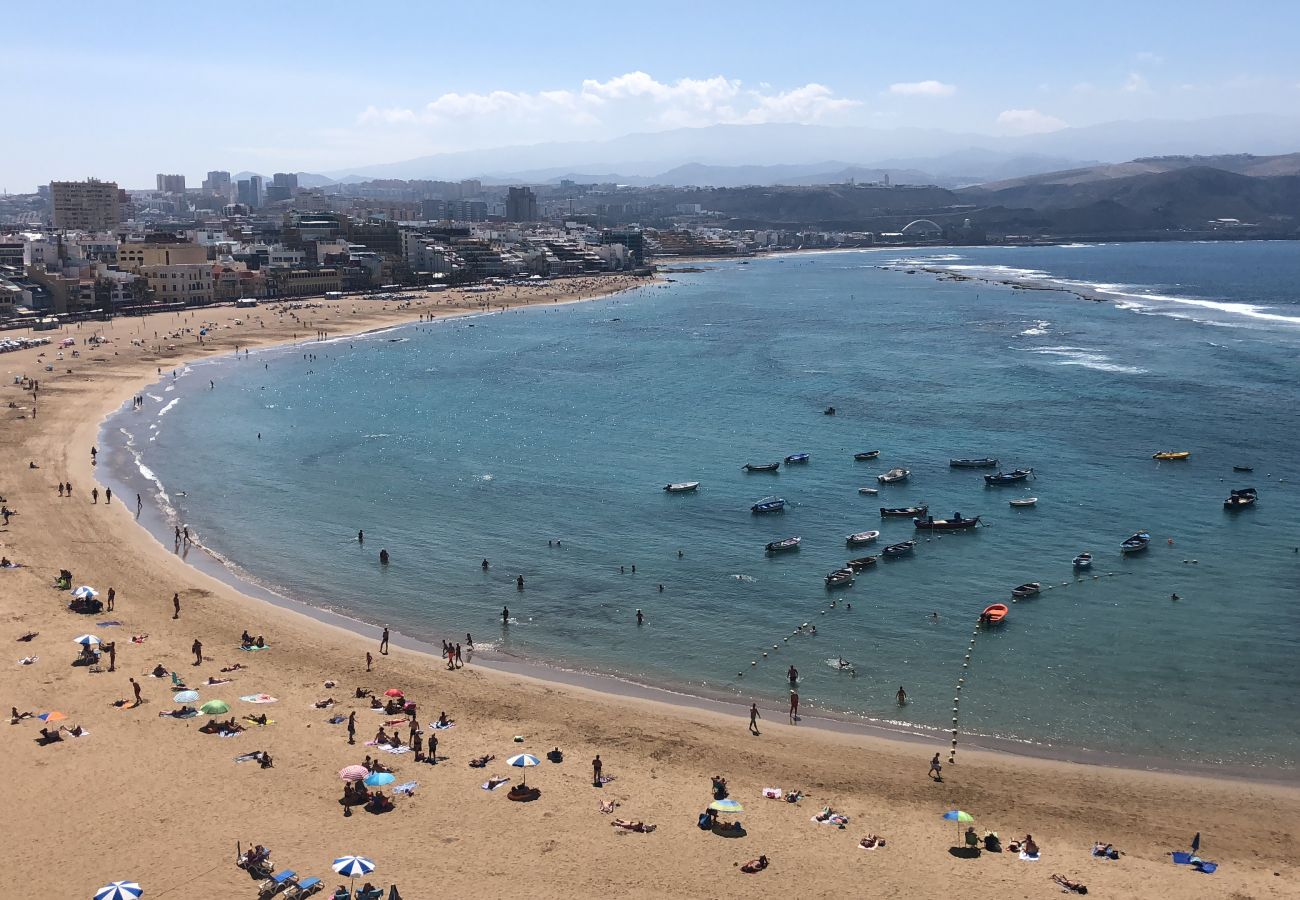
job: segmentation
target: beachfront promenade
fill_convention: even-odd
[[[331,861],[352,852],[376,861],[373,884],[398,884],[405,900],[454,893],[463,897],[660,896],[667,887],[718,897],[776,893],[914,897],[1038,897],[1058,894],[1057,872],[1107,897],[1287,897],[1300,879],[1300,794],[1294,787],[1108,769],[968,751],[935,782],[925,772],[935,747],[789,726],[781,709],[765,709],[754,736],[743,706],[732,715],[611,696],[444,661],[396,646],[381,654],[378,631],[354,634],[251,598],[198,571],[135,524],[135,497],[105,497],[89,455],[104,416],[183,361],[326,333],[333,336],[499,303],[554,303],[642,285],[644,280],[614,276],[521,289],[514,296],[447,293],[407,303],[347,299],[297,308],[209,309],[82,325],[54,333],[78,341],[59,361],[52,346],[1,355],[0,497],[14,514],[0,532],[0,554],[22,567],[0,571],[0,641],[11,649],[2,700],[20,713],[63,713],[63,721],[23,719],[0,732],[13,769],[10,885],[39,886],[45,897],[81,897],[116,879],[139,881],[147,897],[256,897],[258,881],[235,865],[236,842],[269,846],[273,868],[339,885]],[[380,787],[392,811],[367,813],[363,800],[346,806],[340,772],[368,757],[393,770],[393,782]],[[970,812],[977,834],[998,831],[1004,845],[1031,832],[1042,851],[1036,863],[1007,852],[954,853],[965,829],[940,817],[952,808]],[[741,830],[700,829],[714,774],[724,776]],[[69,593],[53,586],[64,568],[115,606],[88,616],[68,611]],[[414,703],[422,757],[437,736],[436,763],[369,745],[381,728],[410,748],[408,702]],[[1203,857],[1220,865],[1212,876],[1170,862],[1200,830]],[[89,633],[114,649],[81,666],[75,637]],[[401,690],[403,700],[377,712],[356,689]],[[216,700],[229,711],[188,717],[159,714]],[[1118,862],[1090,856],[1096,840],[1124,851]],[[61,724],[87,733],[53,742],[38,739]],[[537,797],[512,803],[508,791],[526,780]],[[763,798],[764,787],[802,794],[799,802]],[[842,828],[813,820],[827,808],[847,820]],[[268,649],[242,650],[242,633],[262,637]],[[525,770],[506,762],[520,752],[539,758]],[[752,875],[738,867],[762,855],[770,864]],[[592,761],[599,754],[606,783],[594,784]],[[885,847],[860,849],[868,834],[884,837]],[[454,727],[430,727],[444,710]]]

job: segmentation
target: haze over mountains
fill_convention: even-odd
[[[1154,156],[1291,153],[1300,147],[1300,116],[1240,115],[1188,121],[1160,120],[1114,122],[1033,134],[998,136],[919,128],[892,129],[788,124],[720,125],[627,135],[613,140],[557,142],[438,154],[323,173],[334,181],[353,182],[375,179],[442,179],[480,178],[488,182],[543,183],[569,178],[581,182],[612,182],[634,185],[720,186],[821,183],[853,179],[874,181],[888,174],[892,182],[927,183],[956,187]]]

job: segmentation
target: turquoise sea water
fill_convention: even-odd
[[[199,364],[151,390],[144,412],[123,411],[105,426],[111,468],[126,490],[165,485],[157,504],[248,577],[281,592],[431,641],[464,638],[538,661],[737,699],[759,698],[783,718],[787,665],[798,666],[803,705],[942,731],[950,727],[953,692],[978,612],[1026,580],[1055,586],[1014,606],[1004,627],[978,637],[962,700],[961,730],[1037,744],[1096,749],[1169,760],[1294,769],[1300,756],[1300,493],[1300,297],[1300,244],[1251,243],[851,252],[729,262],[612,300],[409,327],[358,339],[303,345]],[[935,514],[983,515],[989,527],[919,543],[913,558],[881,563],[851,587],[828,592],[821,577],[848,559],[914,535],[910,520],[880,520],[878,507],[925,502]],[[949,469],[949,457],[989,455],[1038,473],[1022,487],[985,488],[980,471]],[[1110,302],[923,273],[922,265],[983,278],[1086,289]],[[912,469],[911,481],[865,497],[856,490],[895,464]],[[740,467],[805,451],[812,462],[771,475],[743,473]],[[1231,515],[1221,508],[1230,487],[1259,487],[1258,508]],[[1140,528],[1155,536],[1148,553],[1121,559],[1118,542]],[[748,506],[769,493],[788,499],[784,513],[754,517]],[[876,546],[848,550],[843,536],[871,528],[884,532]],[[767,558],[764,542],[800,534],[799,552]],[[1084,549],[1097,555],[1092,576],[1075,580],[1069,560]],[[1157,449],[1191,449],[1186,463],[1152,462]],[[701,480],[696,494],[666,495],[665,482]],[[1037,495],[1037,508],[1013,510],[1009,498]],[[853,451],[879,448],[879,461],[854,462]],[[827,662],[842,656],[856,666],[853,678]],[[913,701],[900,711],[893,694],[903,684]]]

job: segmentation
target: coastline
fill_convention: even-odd
[[[577,743],[585,753],[589,746],[617,748],[615,758],[620,768],[620,795],[625,785],[634,793],[643,785],[647,795],[656,791],[648,782],[640,782],[642,767],[652,772],[658,767],[664,771],[664,777],[677,784],[684,769],[695,772],[697,779],[703,776],[702,761],[718,767],[729,766],[734,774],[738,768],[748,771],[775,771],[776,776],[786,771],[787,777],[798,778],[801,773],[807,785],[817,785],[819,796],[842,796],[845,803],[862,802],[860,798],[873,797],[871,805],[878,813],[883,810],[893,815],[895,834],[908,836],[928,847],[937,839],[941,841],[948,836],[945,830],[941,836],[929,836],[929,829],[921,824],[929,814],[920,812],[919,807],[938,807],[949,801],[956,801],[969,806],[980,804],[986,809],[1000,810],[1002,816],[1031,818],[1043,813],[1055,802],[1066,804],[1070,799],[1091,808],[1076,817],[1077,824],[1069,825],[1061,821],[1039,824],[1032,822],[1034,832],[1051,833],[1055,828],[1063,840],[1070,839],[1071,832],[1084,833],[1080,828],[1097,827],[1117,810],[1125,797],[1130,797],[1140,805],[1145,803],[1147,813],[1155,809],[1167,817],[1150,832],[1150,822],[1132,820],[1117,825],[1123,838],[1130,846],[1142,848],[1134,856],[1148,855],[1152,858],[1133,860],[1153,867],[1147,888],[1163,879],[1153,868],[1160,862],[1150,847],[1159,841],[1172,842],[1184,826],[1182,821],[1168,821],[1186,793],[1192,791],[1208,801],[1212,797],[1221,807],[1213,815],[1229,819],[1221,821],[1223,827],[1215,850],[1224,858],[1234,856],[1240,860],[1243,872],[1253,854],[1255,860],[1270,860],[1286,869],[1294,857],[1296,838],[1294,832],[1260,834],[1257,828],[1269,823],[1256,822],[1257,810],[1270,810],[1290,816],[1289,821],[1295,821],[1294,812],[1300,809],[1300,794],[1289,788],[1263,795],[1256,785],[1231,782],[1222,779],[1114,769],[1108,769],[1020,757],[1009,757],[1004,754],[969,750],[963,743],[958,770],[953,774],[951,786],[929,786],[920,779],[919,763],[925,754],[916,744],[903,742],[895,736],[886,739],[854,733],[842,734],[830,728],[804,729],[778,725],[766,725],[763,730],[776,736],[771,741],[763,740],[763,752],[739,750],[742,719],[734,713],[729,715],[714,708],[702,709],[683,703],[669,705],[657,700],[649,701],[642,697],[618,697],[592,690],[588,685],[575,685],[553,680],[538,680],[532,673],[511,671],[511,666],[501,665],[496,672],[481,671],[476,663],[465,674],[466,678],[450,674],[444,677],[429,665],[431,661],[427,655],[411,651],[395,641],[394,656],[383,659],[382,664],[393,669],[394,678],[400,677],[404,684],[415,685],[437,682],[439,694],[459,703],[463,716],[471,710],[483,715],[482,735],[500,740],[503,736],[519,730],[519,725],[525,723],[526,730],[547,732],[547,745],[554,739],[567,745]],[[84,720],[83,724],[94,731],[96,741],[102,735],[106,740],[97,742],[96,749],[106,750],[102,745],[118,737],[122,744],[143,740],[139,737],[132,738],[131,733],[141,730],[123,723],[131,722],[122,713],[108,708],[107,714],[99,711],[108,707],[104,697],[122,693],[125,672],[138,672],[158,657],[168,659],[168,665],[183,665],[184,651],[193,630],[203,632],[205,646],[232,646],[238,643],[234,636],[239,632],[240,622],[231,615],[236,612],[258,623],[272,638],[274,646],[283,648],[256,659],[256,667],[271,666],[279,670],[281,661],[285,661],[284,684],[275,689],[284,698],[300,701],[320,692],[321,672],[336,673],[344,667],[348,674],[346,679],[339,677],[340,690],[351,690],[348,686],[354,678],[360,683],[365,676],[358,672],[362,647],[356,636],[365,625],[359,622],[355,633],[325,622],[308,620],[303,615],[272,608],[266,603],[228,585],[172,555],[145,530],[121,519],[121,515],[131,515],[120,504],[112,510],[91,510],[84,500],[87,485],[91,483],[94,473],[84,449],[96,441],[103,420],[121,405],[116,398],[138,392],[141,386],[156,380],[156,376],[148,377],[148,369],[155,361],[154,357],[138,361],[134,372],[129,365],[113,367],[111,356],[102,356],[104,374],[113,380],[109,388],[84,386],[101,381],[99,371],[86,379],[84,371],[78,379],[75,369],[84,368],[91,359],[77,363],[71,376],[60,373],[47,374],[54,386],[42,384],[41,405],[42,418],[35,421],[27,420],[23,426],[39,425],[35,428],[11,428],[4,442],[9,451],[8,460],[0,470],[8,499],[21,512],[4,536],[5,553],[30,567],[25,571],[5,573],[6,585],[13,584],[21,590],[12,610],[17,613],[5,627],[5,635],[29,626],[42,631],[41,642],[47,635],[54,641],[62,640],[63,634],[81,625],[75,618],[69,621],[69,614],[49,603],[50,591],[44,586],[50,573],[63,565],[77,572],[77,583],[83,583],[82,571],[90,571],[85,580],[101,587],[115,582],[119,585],[128,585],[134,580],[139,586],[120,587],[119,609],[115,614],[127,618],[127,626],[152,631],[147,650],[126,646],[119,664],[122,674],[112,688],[103,682],[115,676],[84,677],[80,671],[64,669],[52,682],[60,694],[60,702],[74,711],[70,714]],[[225,796],[232,805],[242,810],[247,809],[237,792],[233,798],[229,793],[240,789],[232,787],[227,749],[231,745],[212,747],[222,742],[202,739],[189,730],[170,723],[151,722],[151,744],[162,752],[192,754],[208,759],[207,768],[219,770],[216,779],[208,777],[203,782],[205,788],[210,788],[215,796]],[[239,835],[231,831],[229,823],[182,823],[173,812],[168,820],[178,823],[180,828],[219,831],[220,852],[216,850],[217,836],[193,850],[188,850],[180,855],[196,865],[190,867],[185,861],[168,863],[173,869],[192,872],[217,866],[219,852],[224,860],[227,846]],[[275,813],[291,820],[279,826],[280,839],[275,842],[275,847],[314,846],[319,843],[309,829],[304,833],[293,834],[293,822],[301,823],[301,813],[285,816],[285,806],[277,806],[280,802],[291,803],[294,787],[286,787],[286,795],[275,790],[276,803],[270,803],[272,816],[253,816],[254,822],[244,821],[239,824],[255,824],[267,829],[274,829]],[[47,709],[52,705],[48,701],[41,704],[41,695],[49,693],[50,681],[37,685],[29,675],[39,671],[44,678],[61,665],[58,654],[67,652],[45,643],[38,649],[48,667],[43,670],[20,670],[23,682],[19,704],[41,705]],[[331,780],[323,793],[321,786],[325,781],[316,769],[302,771],[299,765],[290,770],[297,789],[305,792],[307,797],[327,798],[333,795],[336,782]],[[404,310],[384,309],[384,316],[360,316],[356,322],[347,322],[343,327],[386,328],[402,324],[418,309],[422,312],[424,308],[412,307]],[[59,765],[51,765],[48,774],[27,781],[19,788],[20,802],[29,799],[34,805],[42,791],[49,789],[49,779],[61,779],[69,774]],[[663,812],[646,811],[645,815],[670,815],[675,819],[682,819],[679,799],[687,789],[702,795],[698,783],[693,787],[677,785],[667,790],[655,805]],[[45,483],[58,476],[56,470],[65,473],[61,477],[75,482],[80,488],[75,506],[70,501],[58,501]],[[646,894],[643,879],[647,863],[642,857],[628,857],[630,869],[621,873],[617,878],[628,878],[632,895]],[[165,600],[172,586],[184,586],[185,606],[183,625],[174,626],[168,624],[169,603]],[[599,882],[589,879],[601,877],[601,872],[588,872],[571,860],[566,871],[576,881],[570,882],[569,887],[585,894]],[[128,793],[139,790],[140,784],[137,780],[146,774],[133,771],[128,766],[126,771],[116,771],[102,789],[110,790],[114,785]],[[58,817],[39,811],[33,817],[34,833],[44,833],[47,837],[57,836],[66,825],[60,825]],[[869,752],[873,758],[870,777],[863,777],[843,756],[846,748]],[[299,755],[314,759],[324,752],[305,744],[311,738],[298,733],[296,741],[287,741],[286,751],[295,758]],[[1029,799],[1024,796],[998,796],[996,785],[1005,782],[1004,776],[1011,771],[1015,772]],[[110,853],[105,859],[105,851],[112,848],[122,850],[122,840],[108,841],[106,848],[97,848],[90,854],[95,871],[116,861]],[[403,859],[402,871],[412,878],[438,870],[429,868],[434,864],[413,857]],[[695,865],[703,866],[701,873],[711,872],[709,859],[696,859],[709,853],[691,846],[683,851],[689,858],[686,862],[688,870]],[[976,882],[968,886],[974,896],[1006,896],[1000,890],[1007,886]],[[913,893],[926,893],[924,888],[915,888],[918,879],[946,876],[926,873],[918,870],[925,867],[914,865],[905,873],[908,877],[903,883],[913,886]],[[81,748],[46,748],[28,749],[29,742],[18,743],[21,761],[43,759],[35,754]],[[531,699],[528,710],[501,697],[502,689],[527,691]],[[192,358],[202,358],[217,350],[231,349],[225,335],[218,331],[214,343]],[[79,391],[81,404],[76,408],[66,412],[60,408],[62,395]],[[242,873],[227,865],[216,870],[221,874],[211,884],[225,884]],[[28,458],[38,462],[42,470],[50,469],[55,471],[42,472],[34,479],[24,477],[24,469]],[[89,770],[81,775],[88,777],[102,776],[104,762],[92,759],[84,763]],[[182,351],[170,351],[173,355],[160,354],[157,361],[180,365],[181,360],[191,358]],[[4,360],[30,360],[33,369],[36,351],[23,351],[9,356]],[[608,844],[608,829],[592,828],[590,841],[600,840]],[[818,869],[811,877],[828,879],[843,861],[835,861],[825,873]],[[286,342],[282,335],[267,334],[262,346]],[[82,892],[83,885],[69,881],[59,882],[55,884],[68,884],[67,894]],[[399,837],[371,831],[372,840],[397,841]],[[655,755],[664,745],[665,740],[678,749],[665,756]],[[467,851],[464,870],[473,871],[473,854],[484,851]],[[721,894],[742,893],[743,885],[737,884],[733,888],[719,887]],[[509,881],[496,881],[496,894],[509,893],[509,888],[501,888]],[[1267,888],[1270,882],[1261,868],[1258,885]],[[218,651],[222,663],[240,654]],[[143,860],[148,858],[147,848],[140,847],[134,852]],[[567,893],[559,883],[550,886],[553,894]],[[605,872],[602,885],[620,882]],[[812,850],[810,860],[820,860],[825,851]],[[326,827],[346,831],[348,823],[335,823]],[[488,896],[487,885],[494,879],[489,879],[469,892],[482,889]],[[755,822],[762,822],[765,811],[754,810]],[[1098,782],[1105,782],[1100,798],[1094,794]],[[150,701],[160,706],[168,701],[155,695]],[[644,810],[647,805],[646,800],[635,801],[629,796],[626,803],[636,802]],[[132,747],[116,747],[114,753],[130,752]],[[446,678],[459,679],[454,689],[446,682]],[[289,715],[289,708],[277,710],[283,719]],[[1118,881],[1115,886],[1122,895],[1127,888]],[[337,748],[330,746],[330,760],[338,755]],[[238,750],[252,749],[253,745],[245,741]],[[313,813],[306,811],[314,818],[322,807],[318,802]],[[789,824],[789,829],[807,829],[805,825]],[[340,306],[355,305],[357,301],[341,301]],[[539,820],[532,827],[546,828],[545,823]],[[648,762],[648,766],[634,765],[633,760]],[[1042,876],[1037,880],[1045,880],[1043,873],[1033,871],[1032,876]],[[264,840],[261,835],[244,834],[260,841]],[[552,791],[556,802],[560,802],[559,791]],[[1201,886],[1194,882],[1189,890],[1194,892]],[[1052,795],[1063,790],[1064,794],[1059,800]],[[647,728],[648,720],[653,720],[656,728]],[[1167,859],[1160,868],[1162,875],[1167,868]],[[152,709],[146,708],[147,717],[153,719]],[[172,314],[160,314],[159,319],[169,319]],[[140,587],[148,588],[144,593],[149,599],[143,599]],[[128,655],[135,652],[135,659],[127,663]],[[792,866],[789,870],[792,878],[798,870]],[[1200,809],[1196,814],[1203,817],[1209,813]],[[887,826],[883,822],[873,827],[878,830]],[[376,317],[390,319],[386,322],[375,322]],[[1163,891],[1167,896],[1178,896],[1176,892]],[[39,488],[32,488],[31,482],[40,481]],[[339,743],[336,736],[328,739],[332,744]],[[605,821],[597,817],[594,824],[601,825]],[[57,876],[65,879],[77,876],[70,874]],[[257,775],[239,771],[238,776]],[[422,780],[431,780],[431,776],[421,774]],[[202,741],[201,747],[195,748],[194,741]],[[717,841],[710,845],[717,854]],[[129,560],[129,567],[123,568],[123,560]],[[91,721],[91,715],[106,721]],[[470,751],[471,747],[464,747],[462,756]],[[42,529],[40,534],[33,534],[33,528]],[[945,860],[944,871],[953,861]],[[138,320],[127,320],[126,324],[136,324]],[[115,520],[125,527],[113,527]],[[554,878],[562,877],[561,873],[551,873]],[[686,810],[694,804],[687,799]],[[491,872],[504,878],[509,874]],[[168,729],[161,735],[157,734],[158,729]],[[929,749],[938,749],[931,740]],[[458,768],[457,775],[463,775],[465,770]],[[504,745],[497,744],[498,752],[504,749]],[[323,807],[336,812],[336,806]],[[1225,878],[1222,884],[1227,888],[1229,880]],[[283,735],[281,731],[275,738],[280,741]],[[133,569],[148,570],[134,574]],[[483,827],[488,828],[494,823],[486,822]],[[572,815],[585,815],[576,811],[576,806]],[[113,352],[114,345],[110,345],[107,352]],[[1197,892],[1187,896],[1204,896]],[[1061,782],[1067,782],[1066,788],[1061,788]],[[31,652],[39,652],[34,644]],[[778,711],[770,710],[771,715],[777,715]],[[1141,893],[1134,885],[1135,895]],[[259,787],[259,791],[274,789]],[[54,400],[46,399],[52,393]],[[957,872],[962,867],[958,861]],[[1267,851],[1261,854],[1261,846]]]

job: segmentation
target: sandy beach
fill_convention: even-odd
[[[353,852],[376,860],[375,885],[397,884],[405,900],[455,893],[465,897],[657,896],[678,886],[696,896],[727,897],[779,892],[887,897],[1041,897],[1062,892],[1051,876],[1060,872],[1102,897],[1234,898],[1294,897],[1300,877],[1300,789],[1268,783],[1115,769],[965,750],[937,783],[925,774],[931,754],[949,749],[788,724],[786,709],[763,707],[755,736],[742,705],[733,714],[607,694],[466,664],[452,671],[437,656],[398,646],[381,655],[378,632],[362,636],[256,599],[190,566],[135,523],[135,497],[105,499],[89,454],[104,416],[183,362],[327,333],[331,337],[504,304],[569,302],[648,284],[644,279],[610,275],[490,294],[442,293],[407,302],[354,298],[155,314],[47,331],[53,345],[0,355],[4,424],[0,431],[0,495],[13,514],[0,531],[0,554],[22,567],[0,571],[0,643],[8,648],[2,702],[21,712],[59,711],[89,734],[43,745],[35,717],[3,727],[4,747],[16,764],[9,833],[16,848],[6,896],[86,897],[113,879],[139,881],[147,898],[257,896],[256,881],[235,865],[236,842],[265,844],[275,867],[338,885],[330,860]],[[371,711],[357,689],[401,689],[415,703],[424,736],[439,735],[436,765],[365,746],[382,724],[403,718]],[[339,771],[370,754],[394,769],[394,784],[418,783],[389,813],[344,812]],[[230,738],[199,732],[209,717],[159,717],[174,708],[172,679],[148,676],[160,665],[208,699],[224,699],[245,730]],[[960,828],[940,817],[950,808],[968,811],[977,832],[996,831],[1004,844],[1031,833],[1042,850],[1036,862],[1008,852],[954,853]],[[729,837],[696,827],[714,775],[725,776],[745,832]],[[60,570],[116,599],[113,611],[81,616],[66,609],[71,595],[53,587]],[[75,636],[89,633],[115,645],[115,665],[76,666]],[[1213,875],[1172,864],[1169,851],[1185,850],[1196,831]],[[531,802],[510,802],[505,791],[525,778],[541,795]],[[542,759],[536,769],[509,768],[506,758],[525,751]],[[849,818],[844,829],[812,821],[826,807]],[[241,651],[243,631],[265,636],[269,650]],[[796,804],[762,797],[769,786],[804,794]],[[330,718],[356,711],[356,743]],[[1091,856],[1096,840],[1123,851],[1117,862]],[[617,818],[656,825],[650,833],[628,832],[611,824]],[[771,862],[761,873],[741,873],[739,865],[763,855]],[[599,753],[609,783],[594,787],[591,760]],[[273,757],[271,768],[235,758],[257,750]],[[885,838],[885,847],[864,851],[858,841],[868,833]],[[444,711],[456,725],[438,733],[426,727]],[[131,698],[135,678],[144,701],[133,709],[113,705]],[[479,787],[493,775],[512,779],[495,792]],[[261,705],[239,700],[263,692],[277,699]],[[37,393],[15,382],[22,375],[39,380]],[[467,763],[487,753],[496,757],[483,769]],[[77,339],[57,360],[59,339]],[[545,759],[558,746],[564,762]],[[245,722],[266,713],[272,724]]]

